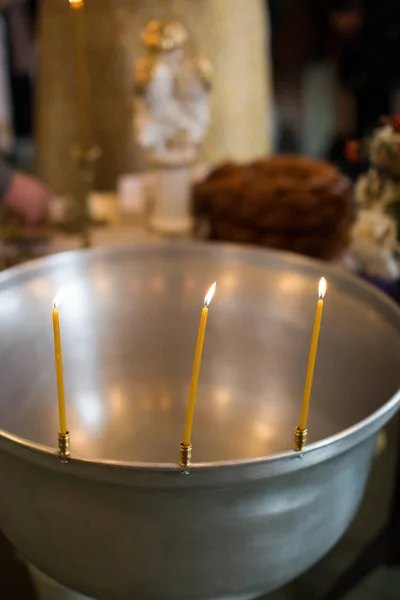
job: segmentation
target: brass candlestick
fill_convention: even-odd
[[[84,0],[69,0],[74,31],[76,99],[77,115],[79,119],[79,144],[72,152],[72,157],[78,167],[78,181],[75,193],[76,204],[73,224],[82,236],[82,245],[87,248],[91,245],[90,232],[90,214],[89,197],[93,187],[95,162],[101,155],[100,149],[92,145],[90,98],[90,83],[86,36],[86,25],[85,4]]]
[[[65,463],[69,461],[70,455],[70,434],[71,433],[67,432],[64,434],[60,432],[58,434],[58,439],[59,455],[61,462]]]
[[[297,426],[295,430],[294,445],[294,450],[297,452],[303,451],[307,443],[308,431],[307,429],[302,430],[298,427]]]
[[[90,214],[90,195],[93,188],[93,184],[95,175],[95,166],[96,162],[100,157],[102,153],[101,148],[93,146],[87,150],[82,150],[79,146],[73,149],[71,155],[77,166],[78,172],[78,180],[76,188],[75,197],[76,204],[74,213],[76,226],[82,237],[82,246],[86,248],[90,247],[91,243],[90,232],[91,219]]]
[[[192,450],[192,446],[191,444],[187,445],[182,442],[180,445],[180,463],[179,463],[181,467],[187,468],[191,466]]]

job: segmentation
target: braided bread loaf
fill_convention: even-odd
[[[210,239],[256,244],[293,251],[324,259],[336,258],[347,245],[353,210],[352,205],[351,183],[336,168],[324,161],[293,155],[278,155],[246,165],[229,163],[215,169],[205,181],[196,185],[193,192],[194,213],[197,223],[207,221]]]

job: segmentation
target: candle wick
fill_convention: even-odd
[[[56,311],[57,307],[56,303],[54,300],[53,305],[53,307]]]

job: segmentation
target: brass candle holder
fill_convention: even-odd
[[[180,466],[184,468],[187,468],[191,466],[192,450],[192,446],[191,444],[187,445],[182,442],[180,445]]]
[[[59,453],[60,461],[66,464],[69,460],[71,452],[70,451],[70,434],[68,431],[64,434],[60,432],[58,434],[58,441]]]
[[[308,430],[306,429],[302,430],[298,427],[297,426],[295,430],[294,443],[294,451],[299,452],[303,451],[307,443],[308,434]]]
[[[75,200],[76,204],[74,212],[75,216],[74,219],[76,227],[82,237],[82,245],[85,249],[91,246],[90,228],[92,223],[90,213],[90,195],[93,189],[95,173],[95,167],[97,160],[101,157],[102,153],[101,148],[94,146],[87,150],[83,150],[79,147],[72,148],[71,156],[77,166],[78,178],[75,194]]]

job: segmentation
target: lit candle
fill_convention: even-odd
[[[209,290],[204,300],[204,306],[202,310],[194,360],[189,396],[183,442],[184,447],[189,447],[191,443],[192,428],[197,390],[200,371],[203,348],[207,321],[208,313],[208,309],[214,295],[216,287],[216,283],[214,283]]]
[[[60,428],[59,426],[59,431],[62,436],[67,435],[66,415],[64,390],[63,369],[62,352],[61,341],[60,326],[58,306],[59,304],[60,295],[58,294],[54,300],[52,315],[53,319],[54,341],[56,372],[58,396],[59,420]]]
[[[306,378],[303,395],[301,415],[298,429],[302,432],[306,430],[310,399],[312,387],[314,371],[317,352],[320,329],[325,295],[327,286],[325,278],[321,278],[319,283],[318,300],[315,318],[308,363]]]
[[[85,9],[84,0],[68,0],[73,14],[75,33],[76,74],[77,101],[80,127],[80,151],[83,152],[90,150],[91,146],[90,121],[90,109],[88,85],[88,71],[86,47],[85,20]]]

